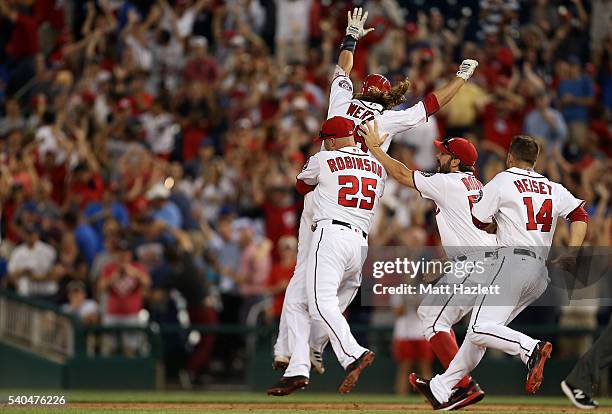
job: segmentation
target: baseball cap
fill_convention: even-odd
[[[477,151],[473,144],[465,138],[453,137],[454,138],[449,138],[442,141],[438,140],[434,141],[434,145],[443,153],[451,155],[456,158],[458,158],[463,165],[468,166],[474,166],[478,157]]]
[[[355,127],[354,122],[348,119],[338,116],[336,116],[329,119],[324,122],[321,129],[319,133],[319,140],[324,140],[330,138],[339,138],[351,136],[354,136],[354,131]]]

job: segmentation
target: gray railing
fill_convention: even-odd
[[[58,360],[64,360],[73,356],[75,347],[75,335],[74,322],[70,316],[60,313],[54,308],[41,304],[28,303],[13,297],[9,294],[2,294],[0,298],[0,340]]]

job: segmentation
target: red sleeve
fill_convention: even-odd
[[[588,223],[588,215],[587,213],[584,209],[582,205],[572,211],[567,217],[569,221],[573,222],[578,221],[582,221],[586,223]]]
[[[426,110],[427,116],[428,117],[436,113],[440,108],[439,103],[436,97],[433,93],[431,93],[427,95],[423,101]]]
[[[306,184],[303,180],[298,179],[296,182],[296,190],[302,195],[304,195],[314,190],[316,186]]]

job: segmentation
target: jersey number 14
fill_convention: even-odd
[[[338,194],[338,204],[345,207],[359,208],[366,210],[372,210],[374,206],[375,196],[375,190],[377,186],[377,180],[372,178],[361,177],[361,181],[358,177],[349,175],[338,176],[338,183],[340,187]],[[362,198],[356,195],[361,191]]]
[[[531,231],[538,230],[538,225],[541,225],[540,232],[550,232],[552,225],[552,199],[545,199],[537,214],[534,215],[534,206],[532,197],[524,197],[523,201],[526,208],[527,216],[526,230]]]

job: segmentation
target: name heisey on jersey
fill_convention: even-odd
[[[383,176],[383,169],[381,165],[371,159],[351,156],[342,156],[332,159],[328,159],[327,163],[332,173],[342,170],[349,169],[355,169],[372,172],[382,178]]]
[[[539,182],[535,180],[525,178],[525,179],[514,180],[514,184],[520,193],[526,192],[530,192],[547,195],[552,195],[552,187],[551,185],[541,181]]]

